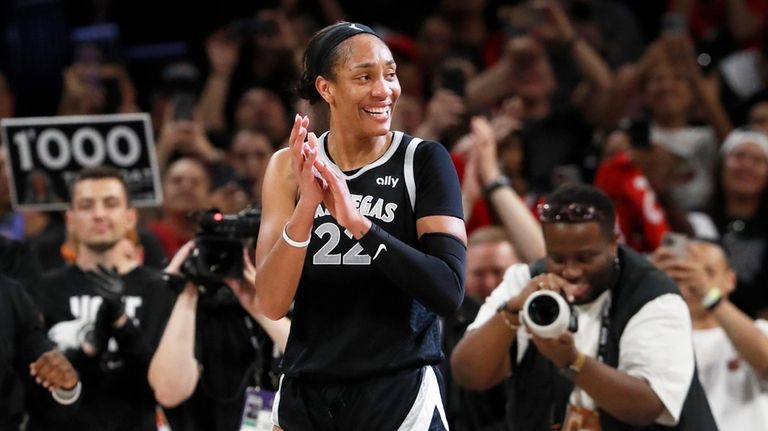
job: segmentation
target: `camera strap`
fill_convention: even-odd
[[[255,359],[254,363],[255,367],[252,367],[253,377],[253,381],[256,388],[260,388],[262,383],[261,380],[261,371],[263,367],[262,349],[256,334],[254,323],[248,314],[243,317],[246,327],[250,333],[249,340],[255,352]]]
[[[603,305],[601,311],[601,323],[599,337],[599,342],[597,354],[597,360],[604,364],[607,352],[607,345],[609,333],[610,317],[611,306],[613,298],[611,296]]]

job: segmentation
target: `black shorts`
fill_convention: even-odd
[[[341,383],[316,383],[282,375],[271,414],[273,424],[287,431],[356,431],[361,430],[384,431],[447,431],[448,427],[440,388],[442,384],[438,369],[432,365],[373,378]]]

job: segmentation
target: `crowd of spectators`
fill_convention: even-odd
[[[299,0],[283,0],[266,9],[212,13],[210,22],[179,37],[180,43],[168,42],[169,29],[155,40],[136,38],[141,22],[121,23],[117,2],[93,2],[85,23],[81,10],[65,3],[16,1],[6,6],[0,64],[0,119],[31,115],[46,116],[145,112],[150,113],[163,196],[163,207],[139,209],[135,227],[126,230],[132,262],[163,269],[182,246],[194,237],[197,225],[187,214],[215,207],[229,214],[261,202],[262,183],[270,156],[286,145],[294,114],[309,115],[311,131],[319,134],[328,129],[328,114],[296,96],[303,51],[314,31],[340,20],[362,21],[377,30],[394,54],[402,93],[394,113],[393,129],[443,144],[450,151],[461,182],[466,226],[469,235],[467,297],[463,308],[443,324],[448,354],[508,267],[517,262],[529,263],[546,255],[535,210],[545,195],[565,183],[594,184],[614,201],[621,241],[669,270],[659,249],[670,231],[721,245],[724,268],[734,271],[729,300],[745,315],[762,323],[752,337],[767,333],[763,319],[768,319],[768,0],[680,0],[641,2],[598,0],[522,0],[511,2],[476,0],[435,0],[411,9],[409,2],[371,2],[382,18],[342,1],[324,0],[308,6]],[[23,245],[37,269],[8,274],[21,280],[37,298],[58,283],[50,272],[79,261],[72,218],[56,212],[14,211],[11,207],[5,152],[0,152],[0,234]],[[503,391],[496,388],[485,394],[461,391],[449,380],[447,412],[455,430],[503,428]],[[84,41],[67,34],[75,24],[112,30]],[[58,57],[45,59],[33,50],[47,41]],[[722,395],[709,398],[717,420],[721,403],[735,403]],[[765,379],[766,360],[749,358],[750,367],[763,361],[756,375]],[[120,33],[142,41],[129,47],[120,43]],[[754,397],[768,398],[764,382],[754,387]],[[60,322],[43,311],[47,330]],[[64,35],[65,40],[50,42],[51,34]],[[158,344],[161,332],[154,331],[151,342]]]

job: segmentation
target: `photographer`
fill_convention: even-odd
[[[181,277],[182,268],[197,244],[191,241],[180,249],[166,269],[170,279],[182,287],[158,347],[151,361],[148,377],[158,402],[165,408],[171,428],[175,431],[206,430],[227,431],[239,429],[245,402],[252,402],[251,397],[271,396],[270,390],[277,389],[276,374],[269,372],[276,367],[273,344],[282,353],[286,343],[290,325],[287,317],[273,322],[262,315],[255,300],[253,287],[248,280],[254,280],[255,270],[246,252],[242,253],[243,265],[243,280],[226,279],[227,288],[214,289],[210,285],[200,290],[193,282]]]
[[[532,265],[514,265],[507,270],[503,281],[490,295],[451,356],[453,375],[457,383],[471,389],[483,390],[510,378],[507,395],[507,426],[516,431],[551,429],[653,430],[657,429],[716,430],[703,390],[694,373],[691,327],[688,311],[673,282],[640,255],[617,243],[614,208],[607,196],[591,186],[561,186],[538,208],[548,256]],[[578,312],[577,323],[558,336],[547,338],[532,332],[541,316],[521,323],[521,315],[536,315],[523,307],[530,295],[540,290],[553,291],[565,297]],[[563,313],[569,306],[561,298]],[[520,330],[523,323],[529,331]]]

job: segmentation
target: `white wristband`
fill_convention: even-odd
[[[296,248],[306,248],[310,242],[311,236],[306,240],[301,242],[293,240],[288,236],[287,229],[287,222],[282,232],[282,236],[285,242],[289,245]]]
[[[62,405],[70,405],[75,403],[79,398],[81,393],[82,385],[80,381],[78,381],[75,387],[69,390],[65,389],[56,389],[50,392],[52,396],[56,402]]]

